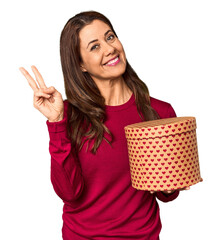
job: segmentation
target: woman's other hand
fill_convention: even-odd
[[[175,191],[179,191],[188,190],[190,189],[189,185],[188,187],[186,187],[179,189],[173,190],[161,191],[165,194],[171,194],[175,192]],[[153,194],[157,191],[150,191],[151,194]],[[201,182],[204,180],[201,178],[200,182]]]
[[[55,122],[60,121],[63,119],[64,111],[64,106],[62,97],[61,93],[56,90],[53,86],[48,88],[47,87],[41,75],[38,70],[35,66],[31,67],[36,79],[36,82],[29,73],[22,67],[19,68],[19,69],[23,75],[24,75],[28,82],[34,93],[33,102],[34,107],[40,111],[49,121],[50,122]]]
[[[188,190],[190,189],[190,187],[186,187],[184,188],[173,190],[161,191],[165,194],[171,194],[175,192],[175,191],[179,191]],[[150,191],[151,194],[153,194],[157,191]]]

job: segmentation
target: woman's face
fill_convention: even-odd
[[[118,78],[125,72],[126,66],[126,58],[124,50],[122,44],[112,31],[110,27],[102,21],[98,20],[94,20],[91,24],[87,25],[79,31],[80,45],[80,53],[82,61],[81,66],[82,71],[88,72],[94,80],[95,82],[100,81],[109,80]]]

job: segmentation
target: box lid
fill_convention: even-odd
[[[196,121],[195,117],[174,117],[176,118],[171,118],[161,119],[149,121],[141,122],[125,126],[124,128],[126,137],[128,139],[133,139],[138,140],[146,138],[151,138],[162,137],[172,135],[179,134],[191,131],[196,129]]]

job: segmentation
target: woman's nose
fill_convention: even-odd
[[[107,56],[114,53],[115,52],[115,48],[110,44],[106,43],[104,46],[104,52],[105,56]]]

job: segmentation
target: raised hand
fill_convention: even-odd
[[[63,119],[64,111],[64,106],[62,97],[61,93],[56,90],[53,86],[48,88],[47,87],[41,75],[38,70],[35,66],[31,67],[36,79],[36,82],[29,73],[22,67],[19,68],[19,69],[23,75],[24,75],[28,82],[34,93],[33,102],[34,107],[40,111],[49,121],[50,122],[55,122],[60,121]]]

